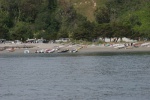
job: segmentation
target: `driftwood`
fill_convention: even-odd
[[[7,50],[5,49],[12,48],[32,48],[36,46],[33,45],[18,45],[14,46],[6,46],[0,47],[0,51]]]
[[[2,51],[6,49],[5,47],[0,47],[0,51]]]

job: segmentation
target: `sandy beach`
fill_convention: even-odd
[[[150,52],[150,48],[149,46],[145,46],[133,47],[134,46],[127,48],[115,48],[111,46],[97,45],[88,45],[74,44],[76,45],[68,44],[62,44],[50,43],[44,44],[46,43],[37,43],[33,44],[29,43],[25,43],[21,44],[0,44],[0,54],[11,53],[24,53],[25,50],[28,50],[30,54],[31,53],[35,53],[37,51],[44,50],[42,51],[49,49],[55,49],[59,48],[59,50],[63,50],[68,49],[69,51],[72,50],[78,50],[79,53],[86,53],[103,52]],[[9,50],[12,48],[14,48],[14,50],[12,51]]]

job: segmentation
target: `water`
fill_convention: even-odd
[[[149,100],[150,96],[150,53],[121,53],[123,54],[115,53],[117,54],[111,53],[106,54],[102,53],[98,54],[92,53],[90,54],[31,54],[27,55],[21,54],[8,54],[0,55],[0,100]]]

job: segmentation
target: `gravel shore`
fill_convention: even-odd
[[[11,53],[24,53],[24,50],[29,50],[31,54],[32,53],[35,53],[35,51],[40,50],[52,49],[56,49],[59,48],[61,50],[65,49],[74,50],[74,49],[78,50],[78,52],[82,53],[86,53],[90,52],[88,53],[97,52],[150,52],[150,47],[145,47],[147,46],[142,47],[142,46],[137,47],[123,48],[115,48],[110,46],[94,45],[82,45],[78,44],[74,45],[66,44],[52,44],[50,43],[46,44],[42,43],[38,43],[34,44],[27,43],[23,44],[25,43],[21,44],[0,44],[0,54]],[[9,51],[10,48],[14,48],[15,50],[12,52]]]

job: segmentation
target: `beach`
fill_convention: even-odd
[[[30,43],[14,44],[7,43],[5,44],[0,44],[0,54],[11,53],[24,53],[25,50],[28,50],[30,54],[31,53],[35,53],[37,51],[41,51],[53,49],[66,50],[66,49],[70,51],[72,50],[76,50],[81,53],[86,53],[103,52],[107,52],[105,53],[110,52],[150,52],[150,47],[148,46],[140,46],[136,47],[132,46],[117,48],[116,48],[113,46],[107,46],[102,44],[100,45],[93,45],[95,44],[90,45],[74,44],[68,44],[70,43],[66,44],[52,43]],[[13,49],[11,52],[12,47]]]

